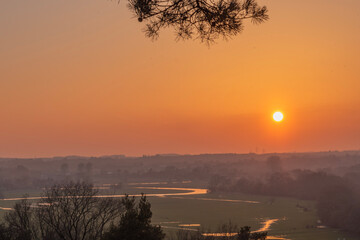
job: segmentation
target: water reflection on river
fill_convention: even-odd
[[[179,199],[190,199],[194,200],[213,201],[231,202],[238,203],[245,203],[256,204],[260,202],[255,201],[242,200],[234,199],[211,198],[194,198],[182,197],[180,196],[199,195],[203,195],[207,194],[208,190],[209,189],[194,188],[164,187],[135,187],[136,189],[161,190],[178,191],[182,192],[152,193],[146,194],[146,196],[153,197],[169,197]],[[44,197],[18,197],[16,198],[5,198],[0,200],[9,201],[15,201],[27,199],[30,200],[38,200]],[[124,194],[107,194],[105,195],[97,195],[94,197],[101,198],[121,198],[125,196]],[[102,186],[97,186],[96,189],[103,189],[108,188],[107,183]],[[136,197],[141,196],[141,194],[130,195]]]
[[[176,223],[180,223],[178,222],[162,222],[159,224],[163,227],[161,228],[170,229],[175,229],[189,231],[194,231],[198,232],[200,230],[197,228],[190,228],[193,227],[199,227],[202,225],[198,224],[179,224],[176,226],[171,226],[165,225],[165,226],[162,224]],[[260,232],[269,231],[271,227],[271,225],[275,223],[281,219],[267,219],[262,222],[262,227],[259,229],[252,232]],[[239,233],[204,233],[201,235],[205,236],[218,237],[232,237],[237,235]],[[281,236],[267,236],[267,239],[272,240],[291,240]]]
[[[280,220],[278,219],[269,219],[262,222],[262,227],[259,229],[252,232],[262,232],[269,231],[271,226],[271,225]],[[239,233],[204,233],[203,236],[207,236],[222,237],[230,237],[235,236]],[[267,239],[278,240],[290,240],[283,237],[277,236],[267,236],[266,240]]]
[[[162,190],[179,191],[183,191],[185,192],[165,193],[154,193],[146,194],[146,196],[153,197],[158,197],[177,196],[198,195],[203,195],[207,193],[207,189],[191,188],[173,188],[153,187],[135,187],[138,189],[145,189]],[[44,198],[42,197],[22,197],[18,198],[5,198],[0,200],[9,201],[15,201],[28,199],[29,200],[38,200]],[[97,195],[93,197],[102,198],[122,198],[126,195],[122,194],[110,194],[106,195]],[[130,195],[137,197],[141,196],[141,194],[133,194],[135,195]]]

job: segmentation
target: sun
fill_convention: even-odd
[[[283,115],[281,112],[275,112],[273,115],[273,119],[277,122],[281,122],[282,121],[284,116]]]

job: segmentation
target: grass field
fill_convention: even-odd
[[[173,196],[161,197],[148,197],[152,205],[153,215],[153,223],[162,225],[168,236],[174,233],[183,224],[196,224],[196,226],[186,226],[187,229],[196,229],[200,228],[212,232],[218,232],[217,229],[220,224],[230,222],[242,226],[248,225],[254,230],[259,230],[262,226],[262,222],[269,219],[280,219],[272,225],[268,231],[270,236],[281,236],[287,239],[296,240],[339,240],[337,239],[355,240],[360,239],[337,230],[328,228],[322,229],[317,228],[318,224],[314,203],[309,201],[300,201],[295,199],[237,194],[207,194],[205,195]],[[132,185],[125,189],[121,189],[122,193],[126,192],[132,194],[143,192],[148,194],[153,193],[163,193],[182,192],[172,190],[134,189]],[[15,201],[8,201],[0,200],[0,207],[11,207]],[[23,196],[23,192],[11,192],[6,194],[6,197],[19,197]],[[30,191],[29,196],[39,196],[39,191]],[[227,200],[240,200],[258,202],[256,203],[236,201],[232,202]],[[0,215],[3,216],[5,211],[0,211]],[[169,187],[162,185],[158,187]]]
[[[283,236],[288,239],[297,240],[318,240],[343,239],[352,240],[359,239],[332,229],[317,229],[317,217],[311,202],[298,201],[293,199],[273,198],[273,204],[270,203],[270,198],[241,195],[222,195],[221,198],[226,198],[258,201],[261,203],[255,204],[231,202],[196,200],[196,196],[186,197],[181,199],[171,198],[151,198],[154,215],[153,219],[154,223],[163,223],[164,226],[176,227],[180,224],[199,224],[204,228],[216,232],[218,225],[224,223],[231,222],[240,226],[250,225],[254,231],[260,228],[262,222],[267,219],[280,219],[270,227],[269,235],[274,236]],[[310,210],[305,212],[295,206],[299,203],[303,206],[307,206]],[[205,197],[214,199],[220,196],[210,195]],[[177,222],[179,223],[166,224],[166,222]],[[164,229],[170,233],[170,230]]]

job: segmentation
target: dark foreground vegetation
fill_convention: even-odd
[[[23,200],[15,205],[13,210],[6,214],[4,221],[1,225],[0,239],[19,240],[33,240],[37,239],[50,240],[79,240],[102,239],[106,240],[117,239],[147,239],[152,240],[159,239],[163,239],[164,235],[159,226],[151,226],[151,214],[150,205],[145,196],[142,196],[137,204],[134,197],[125,196],[122,200],[111,198],[101,198],[97,196],[97,191],[93,189],[92,185],[85,183],[69,183],[64,185],[56,185],[44,191],[42,198],[38,201]]]
[[[45,190],[39,201],[23,200],[15,204],[14,209],[6,214],[4,220],[0,225],[0,240],[138,240],[142,239],[151,240],[161,240],[166,237],[160,226],[152,225],[151,220],[152,216],[151,205],[144,194],[141,196],[138,203],[135,198],[127,195],[121,199],[119,199],[98,195],[98,191],[94,189],[92,184],[71,182],[63,185],[56,185]],[[258,240],[266,238],[267,233],[263,232],[259,233],[251,233],[249,227],[239,228],[233,227],[229,230],[238,232],[238,234],[231,236],[225,236],[220,239],[246,240],[251,239]],[[180,232],[176,235],[178,240],[206,240],[219,239],[218,237],[208,236],[203,236],[200,231],[195,233]]]

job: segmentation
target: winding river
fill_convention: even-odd
[[[200,224],[178,224],[178,226],[164,226],[165,223],[160,223],[162,227],[162,228],[169,229],[174,229],[190,231],[199,231],[198,229],[189,227],[200,227]],[[276,223],[280,219],[267,219],[262,222],[262,227],[259,229],[252,232],[262,232],[269,231],[272,224]],[[221,237],[230,237],[235,236],[239,233],[235,232],[237,233],[205,233],[201,234],[204,236]],[[267,239],[272,240],[291,240],[280,236],[267,236],[266,240]],[[180,223],[178,222],[167,222],[170,223]]]
[[[153,197],[165,197],[181,199],[192,199],[204,201],[212,201],[235,202],[252,204],[256,204],[260,202],[254,201],[239,200],[227,199],[219,199],[198,197],[188,198],[183,196],[198,195],[206,195],[208,191],[207,189],[195,188],[181,188],[159,187],[134,187],[137,189],[161,190],[176,191],[182,191],[180,192],[176,192],[156,193],[152,193],[146,194],[146,196]],[[270,230],[271,225],[280,220],[278,219],[269,219],[262,222],[262,227],[258,230],[254,232],[266,231]],[[196,225],[191,224],[185,225],[180,224],[178,227],[170,226],[162,226],[163,228],[178,229],[193,231],[199,231],[193,228],[188,228]],[[28,199],[29,200],[38,200],[44,197],[18,197],[16,198],[8,198],[0,199],[0,201],[16,201]],[[122,194],[110,194],[108,195],[97,195],[94,197],[101,198],[122,198],[126,195]],[[203,236],[233,236],[238,233],[204,233]],[[272,236],[268,236],[267,239],[280,240],[289,240],[285,238]],[[13,210],[12,208],[4,207],[0,207],[0,210],[4,210],[6,211]],[[137,197],[142,195],[140,194],[136,194],[131,196]],[[196,226],[201,226],[197,224]]]
[[[179,191],[183,191],[185,192],[165,193],[146,194],[146,196],[153,197],[157,197],[178,196],[198,195],[202,195],[206,194],[208,190],[207,189],[191,188],[176,188],[156,187],[135,187],[138,189],[143,189],[162,190]],[[0,200],[5,201],[16,201],[28,199],[29,200],[38,200],[44,198],[42,197],[19,197],[17,198],[8,198],[0,199]],[[111,194],[107,195],[97,195],[93,197],[100,198],[121,198],[125,197],[125,194]],[[130,195],[137,197],[141,196],[141,194],[133,194],[135,195]]]
[[[278,219],[269,219],[262,222],[262,227],[259,229],[255,231],[251,231],[254,232],[265,232],[270,230],[271,225],[280,220]],[[234,236],[238,234],[239,233],[205,233],[202,235],[207,236],[214,236],[218,237],[229,236]],[[283,237],[275,236],[267,236],[266,240],[267,239],[272,240],[290,240]]]

